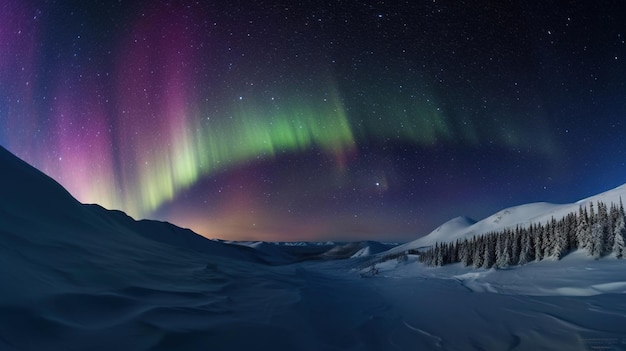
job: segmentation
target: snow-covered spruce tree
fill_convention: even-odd
[[[455,262],[454,261],[454,244],[452,243],[443,243],[442,246],[443,256],[443,260],[442,265],[444,265]]]
[[[613,245],[613,237],[611,228],[612,228],[609,217],[608,208],[606,204],[602,202],[598,202],[598,221],[601,225],[601,231],[599,240],[601,241],[601,251],[600,255],[603,256],[610,253]]]
[[[444,263],[444,245],[446,244],[441,244],[437,243],[435,247],[435,260],[434,265],[437,266],[442,266]]]
[[[588,218],[590,221],[590,225],[595,223],[596,217],[595,213],[594,208],[593,202],[590,202],[589,205],[589,214]]]
[[[614,231],[614,238],[613,242],[612,251],[618,259],[622,259],[625,254],[625,240],[626,230],[625,219],[623,215],[620,215],[616,220]]]
[[[447,243],[444,247],[444,265],[457,262],[457,248],[456,244],[451,242],[452,243]]]
[[[586,208],[583,210],[582,204],[579,209],[579,213],[577,217],[577,225],[576,229],[575,234],[577,241],[577,248],[589,250],[590,241],[591,233],[588,215],[586,211]]]
[[[480,248],[482,244],[482,236],[478,236],[473,238],[470,244],[470,253],[472,262],[472,266],[476,267],[480,267],[482,264],[482,259],[483,251],[478,249]]]
[[[443,260],[442,265],[445,265],[453,262],[453,258],[452,255],[453,249],[452,251],[453,244],[451,243],[443,243],[442,246],[443,256]]]
[[[593,255],[591,254],[594,245],[596,241],[594,237],[594,227],[597,223],[597,216],[595,215],[594,206],[593,202],[589,202],[589,214],[587,218],[589,224],[589,228],[587,234],[583,239],[583,247],[587,250],[589,255]]]
[[[435,246],[431,247],[429,250],[429,252],[430,254],[428,259],[429,263],[428,265],[431,266],[437,266],[437,262],[439,251],[438,243],[436,243]]]
[[[589,243],[587,245],[588,250],[588,254],[596,259],[600,258],[603,254],[604,250],[604,229],[602,223],[597,222],[592,225]]]
[[[458,263],[459,261],[459,253],[458,251],[459,247],[458,242],[459,244],[459,240],[458,239],[456,243],[450,243],[449,250],[450,250],[449,253],[448,263]]]
[[[450,243],[442,243],[441,246],[441,254],[442,258],[440,266],[442,266],[452,262],[452,258],[451,254],[452,250],[451,251],[452,244]]]
[[[572,212],[567,215],[565,219],[564,228],[566,234],[567,246],[567,251],[575,250],[577,247],[576,229],[577,225],[577,220],[576,213]]]
[[[492,234],[485,237],[484,246],[483,268],[491,268],[495,263],[495,235]]]
[[[533,230],[534,236],[533,234],[534,242],[533,248],[534,250],[534,258],[537,262],[543,259],[543,251],[544,253],[542,240],[543,238],[543,228],[538,225],[536,225]]]
[[[615,253],[616,257],[620,259],[626,256],[626,249],[625,245],[626,237],[626,212],[624,208],[621,196],[620,197],[618,212],[619,213],[615,224],[614,231],[614,235],[613,252]]]
[[[483,266],[484,258],[484,238],[485,237],[481,236],[477,238],[475,238],[475,239],[473,247],[472,263],[475,268],[479,268]]]
[[[567,245],[568,247],[568,242],[564,227],[562,226],[556,226],[553,233],[554,237],[553,241],[552,252],[550,256],[554,259],[558,260],[562,258],[562,257],[568,250]]]
[[[608,211],[608,221],[605,236],[606,234],[605,241],[605,254],[609,254],[612,253],[612,249],[614,244],[614,238],[615,240],[614,232],[619,216],[619,211],[617,206],[613,203],[611,203],[611,206]]]
[[[513,233],[513,235],[511,241],[511,254],[510,260],[511,264],[517,264],[519,260],[521,248],[521,231],[518,225]]]
[[[517,263],[520,265],[526,264],[533,260],[531,256],[531,252],[533,251],[530,232],[524,229],[521,233],[521,245],[519,257]]]
[[[575,233],[577,222],[576,217],[576,213],[572,212],[567,215],[564,220],[565,220],[563,227],[565,232],[565,236],[567,243],[567,250],[568,252],[576,249],[577,242],[576,238]]]
[[[464,266],[468,266],[472,264],[470,249],[468,240],[466,239],[461,243],[461,247],[459,249],[460,261]]]
[[[511,241],[510,237],[512,236],[510,229],[504,229],[502,232],[493,234],[491,235],[495,235],[495,266],[499,268],[503,268],[508,267],[511,263],[510,251],[511,249]]]
[[[542,242],[543,258],[547,258],[551,256],[553,250],[554,244],[554,227],[553,223],[554,219],[552,217],[552,220],[547,222],[542,231]]]
[[[496,236],[495,239],[495,265],[496,267],[500,267],[500,262],[503,258],[504,252],[504,240],[503,236],[506,234],[502,233],[501,234]]]
[[[430,266],[435,266],[435,252],[434,248],[430,248],[428,251],[428,254],[425,259],[425,263]]]
[[[597,259],[603,256],[606,252],[607,239],[608,233],[608,215],[606,211],[606,207],[600,202],[597,203],[598,210],[595,214],[593,210],[593,204],[590,202],[590,227],[589,234],[584,241],[584,246],[587,250],[589,255]]]
[[[429,249],[424,251],[419,254],[419,256],[418,260],[426,265],[431,266],[433,266],[432,253],[432,248]]]

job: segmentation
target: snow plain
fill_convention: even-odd
[[[362,277],[361,273],[389,251],[368,256],[382,249],[377,243],[306,245],[277,245],[265,243],[232,244],[208,240],[166,223],[133,220],[120,212],[78,203],[57,183],[0,148],[0,350],[462,350],[626,350],[626,263],[610,257],[594,261],[581,252],[572,253],[560,261],[543,261],[504,270],[483,270],[452,265],[436,268],[423,266],[412,255],[406,260],[391,260],[376,265],[379,274]]]

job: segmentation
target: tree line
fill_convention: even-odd
[[[621,259],[625,256],[626,216],[621,199],[618,205],[611,203],[610,208],[600,200],[595,205],[591,202],[588,208],[581,205],[578,211],[571,212],[559,220],[553,218],[543,224],[536,223],[523,227],[509,228],[449,243],[437,243],[429,249],[420,252],[419,261],[431,266],[440,266],[452,263],[460,263],[478,268],[503,268],[513,265],[521,265],[534,261],[549,259],[558,260],[575,249],[585,249],[588,254],[596,259],[614,253],[616,258]]]

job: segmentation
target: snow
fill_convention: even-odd
[[[488,217],[476,222],[466,217],[457,217],[445,223],[427,235],[418,239],[391,249],[388,253],[396,253],[412,249],[431,246],[438,242],[453,242],[459,239],[469,238],[475,236],[518,226],[525,227],[532,223],[545,223],[552,218],[558,220],[573,212],[577,212],[580,206],[589,207],[589,203],[603,202],[609,205],[613,203],[618,204],[621,198],[626,199],[626,184],[608,191],[570,204],[554,204],[543,202],[520,205],[504,209]]]
[[[284,264],[298,262],[304,259],[318,259],[322,260],[329,259],[360,258],[365,258],[388,250],[399,244],[387,244],[371,241],[351,242],[347,243],[325,242],[314,242],[310,243],[302,242],[287,243],[277,242],[247,241],[225,241],[225,243],[252,248],[264,259],[266,263],[277,264]]]
[[[445,279],[450,279],[454,280],[467,289],[473,292],[490,292],[499,294],[537,296],[591,296],[610,293],[615,294],[621,294],[626,293],[626,262],[610,256],[597,260],[590,258],[584,250],[579,250],[566,256],[560,261],[545,260],[505,269],[477,269],[457,264],[434,268],[425,266],[416,262],[416,256],[408,263],[395,260],[386,261],[374,265],[382,276],[389,278],[398,278],[415,277]]]
[[[471,269],[457,264],[437,268],[425,267],[412,255],[376,264],[374,273],[361,275],[379,255],[363,256],[389,246],[371,242],[279,245],[264,243],[233,244],[208,240],[167,223],[134,220],[120,212],[78,203],[57,184],[0,148],[0,329],[0,350],[251,350],[555,350],[626,349],[626,262],[610,257],[594,260],[579,251],[568,255],[559,261],[543,261],[501,270]],[[459,219],[440,230],[445,238],[453,226],[462,231],[476,225],[467,219]],[[497,220],[509,224],[526,217],[509,210]]]

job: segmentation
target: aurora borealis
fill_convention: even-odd
[[[504,207],[535,201],[569,202],[626,182],[625,150],[626,82],[624,15],[619,2],[575,1],[566,7],[512,2],[502,6],[480,1],[456,2],[281,2],[252,4],[248,2],[52,1],[0,0],[0,144],[57,180],[79,200],[127,212],[134,217],[167,220],[210,237],[264,240],[312,240],[357,239],[406,240],[425,234],[444,221],[461,214],[480,218]]]

